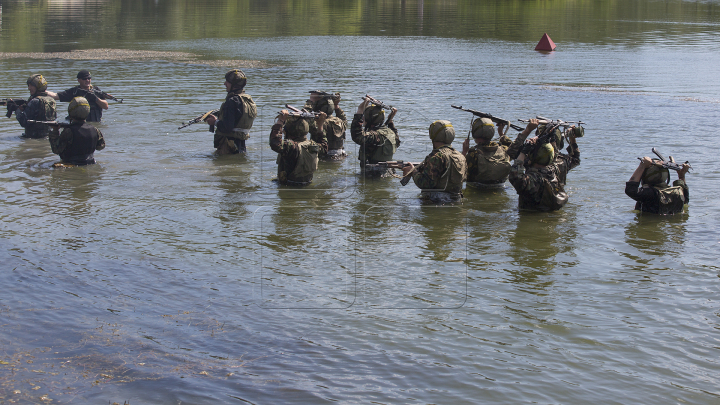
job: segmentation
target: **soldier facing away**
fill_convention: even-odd
[[[80,70],[77,75],[77,80],[79,85],[58,93],[48,92],[48,95],[54,99],[63,102],[67,102],[71,101],[76,97],[83,97],[90,103],[90,112],[86,120],[92,122],[100,122],[102,118],[102,110],[107,110],[109,105],[99,88],[91,84],[92,76],[88,70]],[[96,94],[95,90],[99,91]]]
[[[567,203],[568,196],[564,189],[564,185],[567,172],[580,164],[580,155],[573,131],[569,131],[569,138],[568,155],[560,154],[556,157],[555,149],[552,142],[535,147],[538,138],[534,138],[526,142],[521,152],[513,165],[509,175],[509,180],[519,195],[518,205],[520,209],[550,211],[559,209]],[[538,127],[538,119],[530,119],[526,129],[527,133]]]
[[[338,92],[332,98],[324,97],[312,94],[305,107],[312,111],[325,113],[327,117],[322,131],[321,132],[313,122],[310,123],[310,130],[311,138],[318,144],[325,142],[327,143],[327,149],[321,150],[319,158],[326,161],[334,161],[343,160],[347,155],[344,149],[344,141],[346,138],[347,122],[347,118],[344,112],[339,105],[341,99]],[[321,134],[327,136],[323,141]],[[332,115],[334,111],[334,118]]]
[[[439,120],[432,123],[429,128],[429,136],[432,142],[433,150],[417,168],[411,163],[403,169],[403,176],[411,175],[414,182],[422,191],[422,197],[436,203],[444,203],[462,201],[462,184],[466,177],[467,169],[465,158],[462,154],[452,148],[451,144],[455,137],[455,132],[451,122],[443,120]]]
[[[393,118],[397,110],[393,108],[391,115],[388,119],[388,121],[384,123],[385,114],[383,108],[374,104],[367,100],[363,100],[359,106],[351,124],[351,136],[354,142],[360,146],[358,159],[360,160],[360,165],[364,173],[370,175],[385,175],[388,169],[365,171],[365,165],[369,163],[374,164],[385,161],[391,161],[395,152],[400,144],[397,130],[394,125]]]
[[[284,185],[309,185],[318,164],[318,154],[322,147],[313,141],[305,138],[309,131],[309,125],[305,118],[297,117],[291,117],[287,110],[282,110],[271,130],[269,141],[271,149],[277,153],[278,175],[277,181]],[[320,113],[316,119],[315,125],[319,128],[323,128],[326,117],[325,113]],[[283,140],[283,131],[286,135]]]
[[[59,155],[63,163],[77,165],[95,164],[94,151],[105,149],[105,142],[102,133],[94,126],[86,122],[86,118],[89,114],[91,109],[89,102],[84,98],[80,97],[76,97],[70,103],[68,109],[68,114],[71,120],[71,125],[63,129],[61,134],[58,126],[53,127],[53,131],[49,135],[49,141],[51,146],[52,152]]]
[[[22,136],[29,138],[43,138],[49,135],[50,129],[47,125],[35,123],[31,124],[26,122],[29,120],[44,121],[52,121],[56,120],[56,104],[53,98],[46,93],[47,83],[44,77],[38,73],[28,78],[27,83],[28,90],[31,95],[26,104],[17,107],[16,114],[16,119],[25,130]]]
[[[249,132],[257,115],[257,108],[251,96],[243,91],[248,79],[242,71],[235,69],[226,73],[224,85],[227,91],[225,102],[221,105],[218,117],[210,114],[205,121],[211,126],[215,125],[214,145],[219,155],[242,153],[246,152],[246,141],[249,137]]]
[[[682,213],[685,205],[689,202],[689,189],[685,181],[685,175],[691,167],[687,164],[683,164],[681,169],[677,171],[679,179],[674,181],[672,187],[669,184],[669,170],[661,166],[662,161],[652,159],[648,157],[644,157],[626,185],[625,193],[636,202],[635,209],[647,213],[666,215]]]
[[[495,133],[494,122],[487,118],[476,118],[471,125],[471,133],[476,145],[470,148],[470,138],[464,141],[462,154],[466,157],[467,165],[467,184],[474,183],[488,185],[505,183],[511,169],[511,160],[516,158],[530,131],[526,130],[519,133],[513,143],[503,132],[504,125],[498,123],[498,132],[502,135],[497,143],[492,140]]]

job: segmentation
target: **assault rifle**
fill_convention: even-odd
[[[289,116],[305,118],[315,118],[321,113],[317,112],[316,112],[301,110],[295,107],[285,103],[285,107],[289,109]]]
[[[340,98],[340,93],[328,93],[323,91],[317,90],[313,90],[308,92],[311,94],[311,98],[314,96],[318,98],[332,99],[339,98]]]
[[[212,110],[198,116],[190,120],[186,123],[177,129],[181,129],[193,124],[195,124],[206,120],[209,115],[213,115],[217,114],[221,110],[217,109],[216,110]],[[214,125],[209,125],[209,132],[214,132]]]
[[[562,127],[565,129],[574,125],[585,125],[586,123],[579,121],[573,121],[553,120],[540,116],[536,116],[537,121],[538,119],[538,124],[547,126],[549,124],[557,127]],[[530,120],[522,119],[517,120],[524,123],[528,123]]]
[[[499,135],[505,135],[509,128],[519,131],[523,131],[525,129],[517,125],[511,123],[507,120],[493,116],[493,115],[479,111],[470,109],[466,109],[461,106],[451,105],[451,107],[464,111],[472,113],[472,114],[481,118],[486,118],[498,124],[503,124],[506,128],[505,133]]]
[[[677,171],[681,170],[683,165],[676,163],[673,157],[669,155],[669,159],[665,159],[663,155],[655,148],[653,146],[652,151],[655,155],[657,155],[660,161],[654,161],[654,163],[663,167],[669,169]],[[689,168],[692,169],[692,168],[687,160],[684,164],[688,164]],[[638,157],[639,160],[642,160],[642,158]]]
[[[372,164],[366,164],[365,167],[368,168],[373,168],[378,167],[376,168],[395,169],[401,169],[411,164],[417,166],[421,164],[421,162],[392,161],[385,161]],[[410,181],[412,172],[401,179],[400,183],[404,186]]]
[[[27,101],[24,99],[0,99],[0,106],[5,105],[7,106],[7,110],[6,117],[10,118],[13,112],[17,110],[18,107],[27,104]]]
[[[47,121],[33,120],[28,119],[27,122],[29,124],[44,124],[52,127],[67,128],[71,126],[72,124],[73,123],[69,122]]]
[[[391,110],[393,109],[393,107],[378,100],[366,94],[362,99],[365,100],[369,101],[374,104],[384,109]]]

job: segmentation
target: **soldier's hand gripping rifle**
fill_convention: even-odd
[[[181,129],[193,124],[195,124],[206,120],[209,115],[214,115],[219,113],[221,111],[219,109],[213,110],[212,110],[198,116],[190,120],[186,123],[177,129]],[[209,132],[214,132],[214,125],[209,125]]]
[[[385,122],[385,126],[386,125],[393,120],[398,110],[392,106],[374,98],[366,94],[362,99],[368,101],[377,106],[384,109],[391,111],[388,117]]]
[[[295,107],[285,103],[285,107],[289,109],[288,114],[290,116],[305,118],[317,118],[317,116],[321,113],[319,112],[315,112],[303,110],[301,110]]]
[[[0,99],[0,106],[7,105],[7,109],[6,118],[10,118],[13,112],[14,112],[21,106],[22,106],[28,103],[25,99]]]
[[[29,124],[44,124],[53,127],[63,128],[67,128],[71,126],[73,124],[69,122],[48,121],[32,120],[28,119],[27,122]]]
[[[123,98],[117,98],[108,93],[105,92],[101,90],[95,89],[93,89],[93,91],[97,97],[103,99],[107,99],[118,102],[119,103],[123,103]]]
[[[522,131],[526,129],[511,123],[507,120],[493,116],[493,115],[479,111],[470,109],[466,109],[461,106],[451,105],[451,107],[464,111],[469,112],[478,117],[482,118],[486,118],[498,124],[501,124],[506,127],[505,132],[498,135],[505,135],[510,128],[518,131]],[[469,139],[470,134],[469,132],[468,139]]]
[[[678,171],[682,170],[683,164],[677,164],[672,156],[669,156],[669,159],[665,159],[663,155],[655,148],[653,146],[652,151],[660,160],[660,162],[654,161],[654,164],[657,164],[665,168],[673,170]],[[692,169],[692,165],[691,167],[688,160],[684,164],[688,164],[689,169]],[[642,160],[640,157],[637,159]]]
[[[416,166],[420,165],[421,162],[393,161],[384,161],[373,164],[366,164],[365,167],[373,168],[374,167],[389,169],[398,169],[402,170],[403,168],[411,165]],[[412,171],[408,175],[403,177],[400,182],[403,186],[407,185],[410,180],[412,176]]]

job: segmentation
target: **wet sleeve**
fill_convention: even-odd
[[[95,147],[95,150],[99,151],[105,148],[105,143],[103,135],[99,129],[96,129],[98,136],[98,140]]]
[[[72,100],[75,96],[74,88],[71,88],[64,91],[58,92],[57,94],[59,101],[64,102],[68,102]]]
[[[352,122],[350,130],[351,134],[351,138],[355,143],[359,145],[363,145],[364,141],[364,136],[362,128],[362,120],[363,114],[355,114]]]
[[[426,158],[421,165],[417,166],[413,175],[412,178],[415,184],[422,189],[432,189],[437,188],[438,183],[444,171],[445,163],[439,153],[434,153],[427,157]]]
[[[650,187],[640,187],[640,182],[626,182],[625,194],[634,200],[638,202],[645,203],[649,202],[654,201],[656,197],[654,189]]]
[[[37,120],[40,112],[41,104],[37,98],[34,98],[28,102],[24,110],[25,111],[16,110],[16,118],[17,120],[23,128],[27,128],[27,120]]]
[[[512,159],[516,159],[518,157],[527,137],[526,135],[525,137],[521,131],[517,136],[515,140],[511,143],[506,152],[508,156]]]
[[[338,118],[345,122],[347,122],[347,117],[343,110],[342,110],[339,106],[335,108],[335,114],[337,117]]]

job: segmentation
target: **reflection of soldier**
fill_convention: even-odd
[[[318,153],[322,146],[306,138],[309,131],[309,125],[304,118],[296,117],[289,117],[288,110],[282,110],[271,130],[270,143],[272,150],[278,153],[278,179],[279,184],[298,185],[307,185],[311,182],[318,163]],[[326,117],[324,113],[320,113],[315,123],[318,128],[323,128]],[[283,129],[286,136],[284,141],[281,133]]]
[[[62,102],[67,102],[71,101],[76,97],[83,97],[90,103],[90,112],[86,121],[96,122],[100,122],[102,117],[102,110],[107,110],[109,106],[108,102],[103,98],[104,96],[99,97],[91,90],[100,90],[99,88],[92,85],[91,82],[92,77],[89,71],[85,70],[80,70],[77,75],[77,80],[79,85],[58,93],[54,93],[48,92],[48,95]]]
[[[678,171],[678,180],[673,181],[673,186],[669,187],[669,170],[661,166],[662,162],[654,160],[648,157],[644,157],[626,185],[625,192],[631,198],[636,201],[635,209],[644,212],[665,215],[683,213],[684,206],[689,200],[689,189],[685,182],[685,175],[690,168],[689,164],[683,164],[681,170]]]
[[[246,152],[245,142],[249,137],[249,132],[257,115],[257,108],[251,96],[243,91],[248,79],[242,71],[235,69],[226,73],[224,84],[228,93],[225,102],[221,105],[218,117],[210,114],[205,121],[211,126],[216,125],[214,140],[214,146],[220,155]]]
[[[26,104],[17,107],[16,115],[16,119],[25,130],[24,137],[33,138],[43,138],[49,134],[50,128],[44,124],[28,124],[26,120],[47,121],[52,121],[56,120],[56,104],[53,98],[49,96],[46,91],[47,87],[47,82],[41,74],[36,74],[27,79],[27,86],[31,96]]]
[[[403,169],[403,177],[412,174],[412,178],[416,185],[421,188],[423,197],[432,201],[440,203],[462,200],[462,185],[467,172],[465,157],[450,146],[456,134],[452,125],[449,121],[439,120],[432,123],[429,128],[429,135],[433,145],[433,150],[417,168],[411,163]]]
[[[569,155],[560,154],[555,158],[555,150],[551,143],[547,143],[537,148],[534,147],[537,138],[528,141],[516,160],[509,175],[509,179],[519,196],[519,209],[525,209],[545,211],[557,210],[566,204],[568,197],[564,190],[564,181],[568,171],[580,164],[580,156],[573,131],[569,131],[569,140],[570,144],[567,149]],[[538,119],[531,119],[525,131],[530,131],[538,126]],[[525,170],[525,159],[528,152],[530,164],[527,170]]]
[[[351,136],[354,142],[360,145],[359,156],[360,164],[364,171],[366,163],[375,164],[382,161],[391,161],[395,152],[400,144],[397,130],[394,125],[392,118],[397,109],[393,108],[393,112],[390,119],[384,124],[384,111],[381,107],[364,100],[359,106],[351,124]],[[380,171],[366,172],[367,174],[376,175],[381,175],[388,171],[384,168]]]
[[[463,144],[463,154],[466,158],[468,171],[467,179],[468,183],[493,184],[505,183],[511,168],[510,160],[516,158],[525,140],[530,133],[527,129],[519,134],[513,143],[505,134],[500,137],[499,144],[491,141],[495,132],[493,121],[487,118],[477,118],[472,123],[472,135],[477,145],[471,148],[469,138]],[[498,132],[502,134],[504,126],[499,123]]]
[[[325,113],[328,117],[324,125],[324,131],[319,131],[313,122],[310,123],[310,129],[311,139],[320,144],[324,140],[319,136],[322,133],[326,134],[327,150],[322,150],[319,155],[320,159],[329,161],[336,160],[343,160],[347,155],[344,149],[344,141],[346,137],[347,121],[347,117],[339,105],[340,99],[339,93],[331,98],[319,96],[311,93],[311,97],[306,107],[312,111]],[[336,116],[332,117],[333,111]]]
[[[59,132],[59,127],[55,126],[49,136],[49,140],[51,147],[53,153],[58,154],[64,163],[78,165],[95,164],[94,151],[104,149],[105,143],[102,133],[92,125],[84,121],[91,109],[90,105],[86,99],[81,97],[76,97],[70,103],[68,109],[68,113],[71,120],[71,126],[63,129],[62,133]]]

